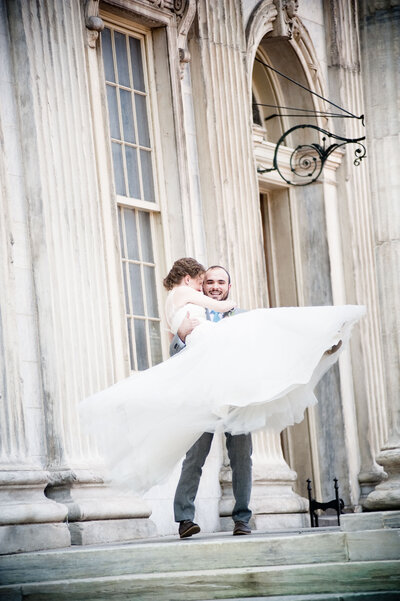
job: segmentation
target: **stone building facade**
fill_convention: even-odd
[[[0,0],[0,176],[0,553],[125,539],[173,532],[172,499],[177,474],[142,498],[119,494],[103,480],[102,460],[79,429],[77,410],[80,399],[168,356],[162,278],[176,257],[193,256],[206,264],[224,264],[232,273],[235,297],[243,307],[355,303],[367,305],[367,316],[354,331],[351,345],[317,388],[318,406],[309,410],[303,422],[279,435],[267,431],[254,435],[254,479],[252,505],[256,529],[307,526],[306,478],[311,478],[317,498],[330,498],[335,476],[348,511],[400,508],[399,371],[400,231],[399,174],[400,1],[396,0],[112,0]],[[356,168],[350,145],[331,153],[318,180],[306,187],[289,184],[291,151],[296,144],[310,144],[307,132],[288,138],[278,160],[285,180],[272,167],[277,140],[291,127],[306,122],[350,139],[366,135],[367,158]],[[229,471],[221,439],[216,439],[199,492],[198,518],[204,530],[230,529],[233,502]],[[360,119],[326,117],[325,98],[365,119],[365,131]],[[291,107],[300,108],[308,117],[289,117]],[[276,70],[303,85],[302,89],[278,74]],[[266,120],[274,111],[285,115]]]

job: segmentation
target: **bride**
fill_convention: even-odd
[[[215,323],[208,320],[206,309],[225,314],[235,308],[235,303],[229,300],[219,301],[204,295],[202,289],[205,268],[192,258],[185,258],[176,261],[164,281],[167,290],[166,315],[171,337],[175,335],[188,313],[197,325],[186,339],[186,348],[161,364],[131,376],[81,402],[80,417],[83,430],[94,438],[108,468],[108,476],[114,484],[138,493],[142,493],[165,480],[171,473],[175,465],[204,432],[227,432],[241,434],[261,429],[267,426],[279,431],[302,420],[306,407],[317,403],[313,390],[324,373],[335,362],[350,336],[351,328],[366,311],[361,306],[288,307],[241,312],[232,319],[223,319]]]

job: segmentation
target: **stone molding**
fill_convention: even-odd
[[[187,39],[188,33],[193,22],[196,11],[196,0],[138,0],[131,2],[124,0],[112,0],[110,3],[116,6],[130,11],[134,14],[142,14],[143,8],[154,9],[149,11],[154,13],[149,19],[149,15],[145,15],[149,20],[148,25],[153,28],[158,25],[157,21],[164,15],[168,15],[168,22],[171,15],[175,15],[177,27],[177,42],[180,65],[181,78],[183,78],[184,69],[186,64],[190,61],[190,53],[187,46]],[[99,0],[85,0],[85,24],[88,31],[88,46],[95,49],[100,32],[104,29],[104,23],[99,14]]]
[[[85,5],[85,23],[87,30],[87,35],[88,43],[89,47],[94,48],[96,44],[99,34],[104,28],[104,24],[103,20],[99,16],[99,0],[86,0]]]
[[[252,67],[257,49],[263,38],[267,33],[271,33],[273,31],[274,25],[279,13],[273,0],[263,0],[251,14],[248,20],[246,27],[247,53],[246,51],[247,63]]]
[[[190,61],[191,57],[187,45],[187,36],[194,19],[196,11],[196,0],[174,0],[174,8],[177,15],[178,23],[178,43],[180,64],[181,78],[183,78],[185,65]]]

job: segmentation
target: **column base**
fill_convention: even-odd
[[[103,482],[100,476],[87,470],[67,470],[53,474],[53,483],[46,488],[46,495],[68,509],[68,526],[73,545],[106,544],[156,536],[157,532],[155,525],[149,518],[151,514],[151,509],[145,500],[137,496],[114,489]]]
[[[137,539],[155,537],[157,534],[157,530],[152,520],[139,518],[140,519],[119,519],[78,522],[69,523],[68,527],[70,532],[72,545],[82,545],[103,544],[121,542],[125,542]]]
[[[77,470],[57,472],[57,480],[46,488],[45,495],[68,509],[68,522],[97,521],[116,519],[147,518],[151,515],[151,509],[145,500],[128,492],[122,492],[106,484],[97,474],[84,470]]]
[[[360,493],[359,504],[363,506],[369,494],[375,490],[376,486],[380,484],[387,479],[387,475],[384,471],[382,467],[376,464],[373,468],[369,471],[360,472],[358,478],[360,486]]]
[[[363,505],[368,511],[375,510],[393,510],[400,509],[400,447],[388,448],[381,451],[377,457],[377,462],[382,465],[388,476],[387,480],[378,485],[368,496]]]
[[[45,496],[45,488],[48,483],[48,472],[32,469],[30,470],[25,467],[23,469],[5,470],[0,472],[0,526],[7,525],[64,522],[67,515],[67,508],[64,506],[51,500]]]
[[[26,524],[6,525],[0,526],[0,555],[11,554],[60,548],[69,547],[71,544],[71,537],[66,523],[44,523],[42,524]]]

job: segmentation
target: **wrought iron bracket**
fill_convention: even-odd
[[[309,124],[302,124],[293,127],[284,132],[276,144],[273,160],[273,167],[268,169],[257,167],[257,172],[261,174],[269,172],[277,171],[282,179],[290,185],[299,186],[303,186],[308,185],[316,181],[320,175],[328,158],[335,150],[348,144],[355,144],[356,148],[354,152],[355,156],[353,163],[356,167],[361,163],[362,159],[366,157],[366,148],[361,142],[365,140],[365,136],[358,138],[347,138],[334,134],[315,125]],[[294,179],[290,180],[283,174],[278,161],[278,157],[281,147],[286,148],[285,140],[294,132],[301,129],[310,129],[322,133],[322,145],[318,142],[305,144],[300,144],[294,148],[290,156],[289,163],[290,171],[298,178],[308,179],[305,181]],[[327,141],[333,141],[327,146]]]

